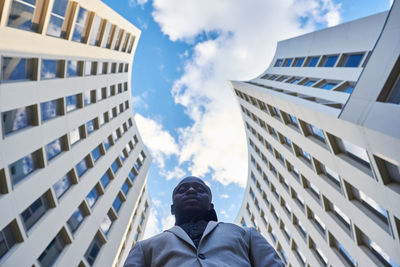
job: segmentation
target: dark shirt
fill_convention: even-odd
[[[196,222],[189,222],[179,225],[188,235],[192,240],[196,247],[197,249],[199,244],[199,243],[204,232],[208,223],[209,222],[204,220],[200,220]]]

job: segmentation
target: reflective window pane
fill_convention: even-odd
[[[67,244],[67,242],[65,239],[64,235],[61,230],[57,235],[50,243],[42,253],[39,257],[38,260],[39,261],[41,266],[53,266],[58,257],[62,252],[64,248]]]
[[[86,9],[82,8],[80,8],[79,11],[75,24],[74,32],[72,38],[73,41],[80,42],[84,42],[83,32],[86,22],[86,20],[88,16],[88,12]]]
[[[101,148],[97,147],[96,148],[92,150],[91,154],[94,161],[96,162],[102,155],[100,151],[100,149]]]
[[[122,202],[119,196],[117,196],[114,201],[112,205],[115,211],[118,213],[119,209],[120,210],[122,203]]]
[[[24,178],[35,170],[40,167],[40,163],[39,162],[40,158],[39,151],[37,151],[22,158],[9,165],[10,174],[13,185],[17,184],[19,182],[24,179]]]
[[[51,79],[59,77],[62,77],[62,69],[63,61],[59,60],[57,60],[43,59],[41,62],[41,79],[43,80],[47,79]]]
[[[338,84],[336,83],[331,82],[327,82],[325,83],[321,86],[320,87],[321,89],[330,90],[336,86]]]
[[[112,25],[108,22],[107,23],[106,28],[105,30],[103,42],[103,46],[101,47],[106,48],[110,48],[110,33]]]
[[[70,176],[70,174],[67,174],[64,176],[56,182],[53,186],[53,188],[57,198],[58,199],[71,187],[72,183]]]
[[[49,203],[47,199],[46,193],[36,200],[27,208],[21,213],[21,215],[25,228],[28,230],[43,216],[50,207]]]
[[[78,141],[82,139],[82,137],[81,132],[79,128],[77,128],[75,129],[70,132],[70,140],[71,146],[78,142]]]
[[[104,189],[105,188],[108,186],[108,185],[110,181],[110,178],[107,172],[101,177],[100,181]]]
[[[66,99],[66,111],[69,112],[70,112],[77,109],[78,107],[78,95],[70,95],[72,96],[67,96]]]
[[[32,80],[34,79],[32,70],[33,68],[33,59],[24,58],[16,57],[2,57],[2,78],[1,76],[2,81],[15,81]]]
[[[62,138],[59,138],[50,143],[45,146],[46,156],[47,154],[47,160],[49,161],[61,153],[65,149]]]
[[[306,58],[302,57],[300,58],[296,58],[294,63],[294,67],[301,67],[305,59]]]
[[[129,190],[130,189],[128,184],[126,183],[128,182],[125,182],[122,187],[123,188],[121,188],[125,195],[126,196]]]
[[[50,101],[41,103],[40,105],[41,107],[41,114],[42,122],[44,122],[51,119],[62,115],[62,109],[63,109],[61,100],[52,100]]]
[[[315,57],[311,57],[308,59],[308,63],[305,65],[308,67],[315,67],[317,65],[319,58],[319,56]]]
[[[86,197],[86,200],[89,206],[92,208],[96,202],[99,197],[100,194],[99,193],[96,187],[94,187],[88,194]]]
[[[90,120],[92,121],[87,122],[86,125],[87,134],[89,135],[90,134],[95,130],[94,121],[95,120]]]
[[[15,221],[10,223],[0,231],[0,259],[17,243],[16,239],[15,228]]]
[[[90,38],[89,43],[90,45],[94,45],[99,46],[100,44],[100,40],[97,40],[98,34],[100,30],[101,22],[101,18],[96,15],[93,21],[92,29]]]
[[[68,0],[54,0],[54,2],[52,12],[53,13],[58,15],[64,17],[66,9],[68,4]]]
[[[67,77],[74,77],[80,75],[81,75],[82,63],[81,61],[72,60],[68,60],[67,65],[67,71],[66,73]]]
[[[76,171],[79,178],[81,178],[83,175],[89,168],[88,162],[86,158],[82,159],[75,167],[76,167]]]
[[[13,110],[2,112],[2,121],[5,137],[9,134],[30,126],[34,126],[34,119],[33,121],[34,114],[34,110],[33,106],[28,106],[30,107],[24,107]]]
[[[87,261],[90,265],[93,265],[101,248],[103,244],[97,236],[95,236],[84,255]]]
[[[54,15],[51,15],[47,30],[46,34],[51,36],[65,38],[67,33],[62,30],[62,26],[64,22],[64,19]]]
[[[20,29],[31,31],[37,31],[38,25],[32,22],[34,10],[36,2],[37,1],[27,1],[21,2],[14,0],[12,3],[9,17],[7,25],[8,26]]]
[[[333,67],[335,64],[338,58],[338,56],[336,55],[331,55],[333,56],[328,56],[324,58],[324,62],[322,64],[323,67]]]
[[[110,218],[108,214],[104,217],[104,218],[100,225],[100,228],[105,235],[107,235],[112,224],[112,220]]]
[[[75,233],[79,226],[82,222],[85,216],[85,214],[82,208],[80,206],[78,209],[74,211],[70,218],[68,219],[67,224],[71,232],[71,233]]]
[[[360,54],[356,54],[346,55],[344,60],[343,67],[357,67],[359,66],[361,61],[364,56],[364,53],[358,53]]]

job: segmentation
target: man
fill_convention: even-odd
[[[212,202],[212,196],[210,188],[200,179],[196,177],[190,176],[184,179],[175,187],[172,197],[171,213],[175,216],[175,226],[151,238],[138,242],[130,252],[126,261],[124,267],[178,267],[182,266],[193,267],[201,266],[208,267],[222,267],[226,266],[233,267],[280,267],[284,265],[271,245],[253,228],[242,227],[229,223],[217,222],[217,217]]]

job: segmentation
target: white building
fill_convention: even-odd
[[[0,266],[48,266],[54,264],[58,266],[121,266],[133,244],[142,237],[149,211],[150,201],[146,187],[147,173],[151,159],[141,139],[134,121],[131,103],[131,78],[132,64],[140,33],[138,29],[99,0],[0,0],[0,118]]]
[[[236,222],[244,225],[256,227],[277,250],[287,266],[400,266],[400,138],[400,1],[394,1],[391,11],[382,13],[280,42],[271,65],[262,75],[248,82],[235,81],[231,82],[242,110],[248,143],[249,177],[243,203]]]

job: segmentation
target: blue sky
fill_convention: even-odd
[[[241,204],[247,177],[247,149],[243,124],[239,108],[227,80],[247,80],[255,77],[267,68],[273,56],[277,41],[387,10],[391,4],[391,0],[281,0],[277,1],[259,0],[121,0],[117,1],[102,0],[108,5],[139,28],[142,32],[133,62],[132,82],[133,107],[138,128],[153,157],[153,162],[149,172],[148,181],[149,190],[153,203],[145,237],[149,237],[173,225],[175,219],[170,215],[171,191],[181,178],[190,175],[202,177],[212,187],[213,199],[219,219],[223,221],[231,222],[235,219]]]

